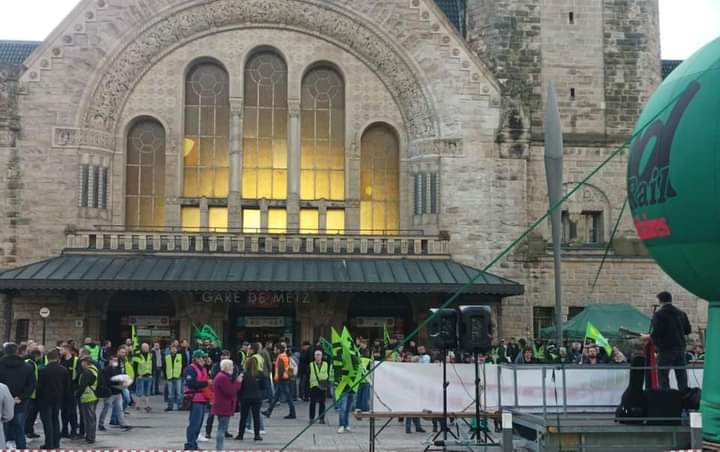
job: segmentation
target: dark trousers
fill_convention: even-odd
[[[49,401],[47,402],[40,402],[39,406],[40,415],[43,426],[43,430],[45,435],[45,440],[44,445],[51,449],[58,449],[60,446],[60,412],[62,404],[60,401]]]
[[[14,408],[14,415],[13,419],[5,423],[4,426],[5,436],[7,441],[15,441],[17,449],[25,449],[27,446],[24,426],[26,409],[27,411],[28,402],[27,400],[20,403],[21,404],[16,404]]]
[[[324,413],[325,411],[325,405],[326,391],[318,387],[310,388],[310,393],[309,416],[310,420],[313,420],[315,417],[315,413],[316,405],[319,405],[318,415],[322,421],[325,419]]]
[[[81,417],[83,421],[85,430],[84,434],[87,441],[95,441],[96,436],[97,420],[96,412],[97,404],[97,400],[93,402],[83,403],[80,404]]]
[[[214,420],[215,416],[210,412],[209,411],[205,426],[205,435],[208,439],[209,438],[211,437]]]
[[[188,424],[186,431],[186,441],[184,447],[185,450],[198,450],[197,442],[197,438],[202,428],[203,420],[207,407],[207,403],[193,402],[190,409]]]
[[[82,408],[80,402],[80,397],[78,396],[76,400],[76,406],[77,406],[80,413],[78,425],[79,436],[80,435],[82,436],[85,435],[84,419],[82,415]]]
[[[241,416],[239,426],[238,435],[242,438],[245,431],[245,427],[249,413],[252,412],[254,433],[256,439],[260,437],[260,407],[262,402],[259,400],[242,400],[241,405]]]
[[[289,408],[289,416],[295,416],[295,409],[292,397],[290,393],[290,380],[281,380],[277,383],[275,395],[268,409],[268,413],[272,413],[273,409],[280,399],[280,398],[284,396]]]
[[[688,388],[687,380],[687,372],[684,366],[687,365],[685,352],[680,350],[676,351],[659,351],[657,362],[658,367],[669,366],[675,366],[682,367],[673,369],[675,374],[678,385],[678,389],[682,392],[686,392]],[[662,369],[658,369],[660,387],[662,390],[666,390],[670,389],[669,378],[669,373],[671,369]]]
[[[78,427],[77,404],[77,399],[74,395],[73,396],[65,397],[61,413],[62,422],[61,435],[64,436],[72,436],[77,434]]]
[[[153,395],[160,395],[161,393],[159,387],[160,389],[160,382],[162,375],[162,368],[155,368],[153,372],[153,386],[152,391],[151,391]]]
[[[36,422],[39,412],[37,400],[31,399],[28,402],[24,427],[26,435],[34,434],[34,423]]]
[[[411,432],[411,428],[413,424],[414,424],[416,432],[417,431],[418,432],[422,430],[422,428],[419,417],[406,417],[405,420],[405,429],[407,433]]]
[[[310,396],[309,379],[309,375],[306,373],[304,373],[299,376],[299,398],[305,401],[309,400]]]

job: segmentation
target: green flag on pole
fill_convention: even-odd
[[[139,342],[136,330],[135,324],[131,324],[131,338],[132,352],[136,354],[139,350]]]
[[[608,356],[612,356],[612,348],[607,340],[595,326],[588,322],[586,328],[586,332],[585,336],[594,340],[597,345],[602,347],[606,352]]]
[[[386,347],[390,344],[390,337],[389,332],[387,326],[387,322],[385,322],[383,326],[383,336],[385,348]]]

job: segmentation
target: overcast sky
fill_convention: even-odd
[[[720,35],[720,0],[659,0],[661,8],[660,14],[662,46],[662,55],[664,59],[684,59],[706,43]],[[33,40],[43,40],[60,22],[78,2],[78,0],[0,0],[2,11],[0,18],[0,39]]]

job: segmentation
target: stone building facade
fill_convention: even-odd
[[[543,156],[543,99],[548,81],[557,87],[565,140],[565,182],[569,190],[629,137],[642,106],[660,81],[658,0],[450,0],[244,0],[84,0],[22,63],[0,66],[0,269],[10,269],[62,254],[72,240],[100,227],[114,233],[154,227],[221,232],[233,231],[292,234],[342,232],[391,237],[404,231],[440,239],[452,260],[481,269],[547,211]],[[647,256],[625,210],[595,289],[591,286],[625,199],[625,157],[613,159],[564,206],[566,250],[563,275],[566,318],[587,303],[631,302],[650,315],[657,291],[670,290],[698,328],[705,327],[705,303],[676,286]],[[526,286],[524,295],[509,297],[494,306],[500,335],[528,337],[549,320],[554,301],[548,223],[544,223],[491,270]],[[51,338],[105,334],[110,304],[121,303],[112,292],[5,291],[1,327],[7,337],[15,337],[20,324],[36,337],[41,322],[35,313],[41,305],[52,305]],[[199,306],[173,298],[182,334],[190,333],[190,318],[202,317],[222,331],[228,308]],[[133,146],[163,163],[147,176],[156,190],[146,197],[127,176],[144,165],[130,158]],[[338,296],[331,308],[315,297],[297,318],[323,312],[340,325],[354,301]],[[390,157],[374,186],[387,188],[386,198],[368,191],[364,155],[374,150]],[[188,164],[189,156],[210,141],[209,148],[224,155],[208,163]],[[319,154],[314,164],[305,164],[306,143],[330,142],[330,154]],[[419,298],[411,317],[417,322],[439,298]],[[200,132],[187,125],[210,110],[218,123],[199,123]],[[332,124],[328,133],[307,127],[312,110],[316,124]],[[251,126],[251,116],[273,129],[265,135]],[[269,105],[261,99],[265,83],[275,83]],[[194,105],[188,94],[193,85],[204,91]],[[324,89],[335,83],[342,95],[336,99]],[[319,163],[340,152],[339,164]],[[263,146],[267,147],[269,164],[262,166]],[[305,192],[311,178],[316,196]],[[317,330],[310,329],[300,335],[309,339]],[[258,160],[248,157],[257,145]]]

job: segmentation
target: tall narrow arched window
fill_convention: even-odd
[[[377,124],[370,127],[364,132],[361,142],[361,229],[364,234],[371,234],[396,233],[400,226],[399,217],[399,144],[397,135],[392,128],[384,124]]]
[[[204,62],[196,65],[188,73],[186,79],[185,102],[184,173],[184,196],[193,197],[226,198],[229,191],[229,85],[227,72],[216,63]]]
[[[156,120],[149,118],[138,120],[130,129],[127,138],[125,211],[126,215],[126,226],[130,229],[161,227],[165,224],[165,158],[166,136],[163,126]]]
[[[245,70],[244,109],[244,127],[242,193],[244,199],[257,199],[264,198],[276,200],[287,200],[287,124],[288,120],[287,79],[287,66],[281,57],[271,51],[262,51],[253,55],[247,63]],[[271,225],[280,230],[280,225]]]
[[[301,117],[302,143],[301,160],[300,200],[316,200],[323,199],[335,201],[344,201],[345,139],[345,114],[344,83],[338,72],[329,67],[318,67],[308,72],[302,82]]]

